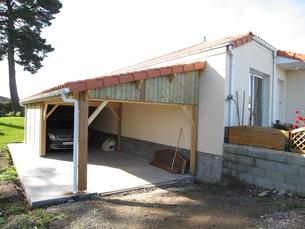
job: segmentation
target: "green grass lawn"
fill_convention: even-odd
[[[22,117],[1,117],[0,120],[0,149],[4,149],[6,148],[6,144],[11,143],[21,142],[23,141],[24,127],[24,118]]]
[[[53,220],[56,214],[49,213],[44,209],[39,209],[32,211],[28,208],[27,204],[23,196],[16,194],[12,199],[8,201],[4,196],[8,195],[10,190],[6,190],[6,193],[1,193],[5,188],[0,189],[0,228],[48,228],[49,222]],[[12,183],[19,187],[20,187],[18,175],[12,163],[10,155],[7,148],[7,143],[18,143],[23,142],[24,134],[24,118],[20,117],[0,117],[0,185],[7,185],[7,188]],[[13,184],[11,192],[18,193]]]
[[[7,148],[7,144],[10,143],[22,142],[23,141],[24,127],[24,118],[20,117],[1,117],[0,120],[0,175],[0,181],[16,181],[18,180],[18,176],[14,167],[11,162],[10,156],[8,151]]]

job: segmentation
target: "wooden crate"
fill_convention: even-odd
[[[257,147],[270,149],[281,150],[285,150],[289,149],[289,131],[279,130],[279,129],[263,127],[243,126],[237,126],[233,127],[227,127],[226,132],[226,137],[228,143],[244,145]]]

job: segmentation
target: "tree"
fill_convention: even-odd
[[[0,0],[0,59],[7,57],[9,73],[9,84],[12,103],[12,110],[16,112],[20,110],[19,99],[16,82],[15,63],[22,65],[24,70],[34,74],[43,66],[42,62],[49,52],[52,52],[54,49],[51,45],[46,43],[46,39],[41,38],[41,33],[43,28],[51,25],[51,21],[55,18],[54,15],[60,12],[62,5],[58,0]]]

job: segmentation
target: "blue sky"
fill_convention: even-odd
[[[271,0],[267,1],[257,0],[233,0],[229,1],[223,0],[156,0],[152,1],[144,0],[113,0],[109,1],[91,0],[81,1],[62,0],[63,6],[61,13],[55,19],[52,26],[44,30],[43,35],[56,49],[43,61],[44,66],[35,76],[25,72],[18,66],[17,71],[18,90],[21,98],[58,84],[68,81],[85,78],[95,77],[107,72],[159,55],[203,41],[204,35],[210,40],[251,31],[279,49],[289,50],[305,54],[305,1],[299,0]],[[9,97],[7,61],[1,61],[0,66],[0,95]]]

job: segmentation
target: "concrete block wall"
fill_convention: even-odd
[[[252,147],[240,145],[228,144],[224,144],[223,167],[223,176],[234,177],[251,184],[254,184],[263,188],[272,189],[283,190],[305,194],[305,155],[288,152],[266,149]]]

